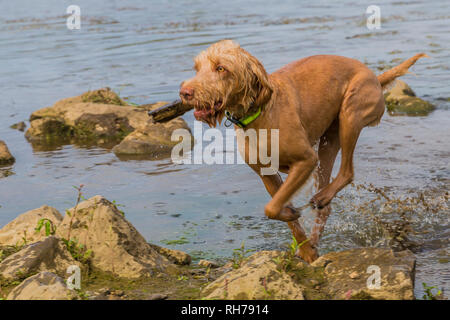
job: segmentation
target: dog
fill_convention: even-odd
[[[232,40],[221,40],[203,51],[194,59],[195,76],[181,83],[179,95],[183,103],[194,107],[194,117],[214,128],[225,116],[234,123],[236,129],[279,129],[279,171],[288,174],[284,183],[278,173],[270,175],[262,175],[260,169],[265,166],[259,160],[252,164],[249,160],[250,145],[245,144],[243,157],[247,164],[259,175],[272,198],[263,209],[268,218],[287,222],[296,240],[300,245],[296,254],[309,263],[318,258],[317,246],[330,212],[330,202],[339,191],[352,181],[354,175],[353,154],[360,132],[364,127],[378,125],[385,110],[383,90],[398,77],[405,74],[418,59],[426,56],[422,52],[377,77],[366,65],[354,59],[333,55],[319,55],[307,57],[293,62],[269,75],[258,60]],[[318,191],[310,201],[316,213],[315,223],[308,239],[298,220],[300,214],[289,201],[317,168]],[[342,155],[340,168],[336,178],[330,182],[334,161],[340,149]],[[251,122],[243,124],[241,119],[251,119]],[[318,143],[318,152],[313,148]]]

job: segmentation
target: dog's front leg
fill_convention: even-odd
[[[280,220],[285,222],[294,221],[298,219],[300,215],[292,206],[288,205],[289,201],[295,193],[306,181],[314,169],[317,163],[317,156],[313,153],[308,157],[300,161],[296,162],[290,166],[288,177],[275,194],[270,202],[265,207],[265,213],[268,218],[273,219]]]
[[[318,258],[318,254],[317,249],[313,246],[311,242],[307,241],[308,239],[304,230],[297,219],[292,221],[287,222],[290,229],[291,229],[292,233],[298,244],[303,244],[297,249],[299,250],[295,253],[310,264],[312,262]],[[279,174],[267,176],[260,176],[267,190],[273,198],[283,184],[283,182]],[[259,168],[252,167],[256,171],[259,175]]]
[[[295,193],[306,181],[314,169],[317,163],[317,157],[313,153],[311,156],[301,161],[294,163],[290,168],[288,176],[286,180],[277,191],[270,202],[265,206],[265,214],[270,218],[287,222],[290,229],[298,244],[300,245],[296,254],[308,263],[312,262],[318,258],[318,254],[316,249],[308,239],[305,232],[298,221],[300,214],[290,207],[286,205],[291,198]]]

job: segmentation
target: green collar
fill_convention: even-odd
[[[261,107],[259,107],[257,112],[252,115],[246,117],[242,119],[238,119],[233,116],[229,111],[225,111],[225,115],[228,121],[240,127],[241,128],[243,128],[258,118],[258,117],[261,113]],[[225,122],[225,126],[228,127],[232,125],[230,124],[227,125],[227,122]]]

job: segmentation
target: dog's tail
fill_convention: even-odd
[[[409,68],[413,65],[414,65],[417,60],[424,57],[430,57],[426,54],[424,53],[420,53],[406,60],[397,66],[390,69],[377,77],[383,89],[384,89],[396,79],[396,78],[401,76],[407,73]]]

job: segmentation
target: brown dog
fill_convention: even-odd
[[[256,147],[245,143],[243,158],[261,178],[272,199],[265,207],[265,213],[268,218],[287,222],[300,246],[298,253],[305,261],[312,262],[318,257],[316,247],[330,212],[329,203],[339,191],[353,180],[353,154],[360,132],[364,127],[378,124],[385,110],[383,88],[396,78],[406,73],[409,67],[426,54],[419,54],[377,77],[372,71],[359,61],[344,57],[329,55],[312,56],[291,63],[269,75],[258,60],[231,40],[224,40],[212,45],[195,58],[196,76],[182,83],[180,93],[183,103],[195,106],[194,117],[213,126],[222,121],[226,110],[236,119],[252,119],[243,129],[279,129],[279,172],[289,173],[284,183],[278,173],[271,175],[262,175],[259,170],[264,166],[258,159],[257,163],[249,163],[249,150]],[[289,202],[293,195],[302,187],[318,164],[317,172],[319,192],[312,197],[311,202],[316,209],[316,220],[309,241],[298,221],[299,214]],[[341,169],[335,179],[330,183],[330,177],[337,153],[342,149]],[[312,147],[319,141],[318,153]]]

